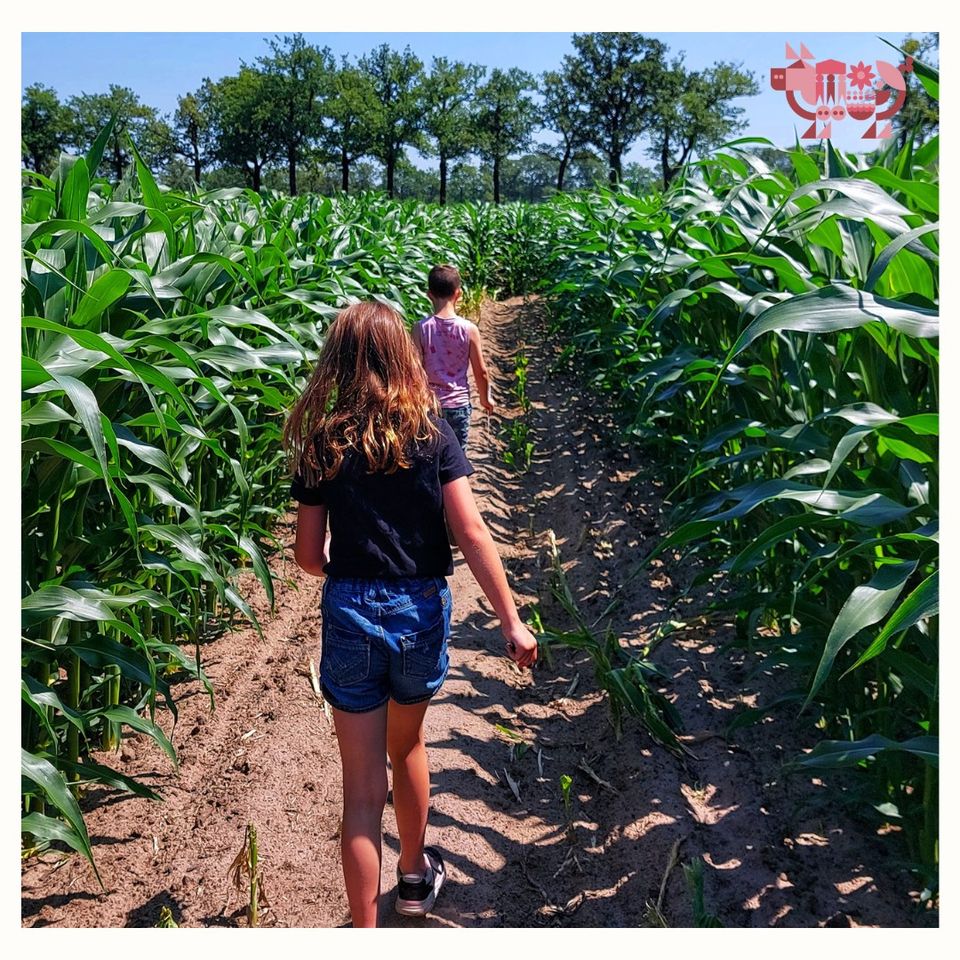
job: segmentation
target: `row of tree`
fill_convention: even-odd
[[[479,65],[434,58],[429,70],[407,46],[401,53],[384,44],[352,62],[310,43],[300,33],[268,41],[269,52],[218,81],[205,80],[198,90],[179,97],[176,113],[163,118],[128,88],[113,85],[107,94],[81,94],[61,103],[54,90],[39,84],[25,89],[22,111],[23,164],[39,171],[48,170],[63,149],[84,150],[111,116],[117,119],[104,159],[119,180],[128,162],[128,135],[158,170],[177,160],[188,165],[197,184],[214,166],[240,172],[254,189],[260,189],[266,170],[285,166],[289,193],[296,194],[304,166],[337,164],[341,189],[349,191],[352,168],[366,157],[382,163],[386,193],[395,196],[397,171],[409,147],[439,159],[439,202],[446,203],[451,165],[475,155],[491,173],[493,200],[499,202],[504,164],[510,156],[528,150],[554,163],[557,190],[562,190],[572,165],[603,158],[610,182],[622,180],[624,155],[644,135],[648,137],[666,184],[694,150],[709,146],[738,129],[741,110],[730,101],[758,91],[753,77],[731,64],[718,64],[705,71],[687,71],[680,56],[668,62],[668,48],[661,42],[636,33],[590,33],[573,35],[574,54],[565,56],[559,69],[536,77],[518,68],[488,70]],[[555,143],[536,143],[538,130],[553,131]]]
[[[598,173],[613,184],[624,179],[624,157],[642,136],[666,186],[685,162],[741,130],[743,109],[734,100],[759,92],[753,75],[726,61],[700,71],[690,70],[660,41],[635,32],[573,34],[574,53],[563,57],[560,67],[537,78],[519,68],[493,69],[437,57],[428,70],[407,46],[401,53],[384,44],[352,62],[293,34],[268,41],[269,52],[217,82],[206,78],[198,90],[179,97],[175,114],[163,117],[128,88],[112,85],[106,94],[80,94],[62,102],[51,88],[35,84],[24,91],[22,109],[22,156],[24,165],[41,173],[50,170],[62,150],[85,150],[112,116],[116,122],[103,160],[118,181],[129,163],[129,137],[155,169],[177,186],[244,181],[258,191],[264,185],[277,186],[277,171],[285,170],[286,190],[296,195],[305,176],[314,189],[337,169],[340,189],[348,192],[357,171],[365,187],[372,159],[383,166],[383,186],[391,197],[400,193],[398,178],[427,187],[406,156],[409,147],[439,159],[438,202],[446,203],[452,171],[460,177],[458,195],[474,174],[489,173],[493,200],[498,203],[509,158],[525,152],[521,179],[541,192],[545,162],[553,167],[555,190],[562,191],[573,170],[575,186]],[[552,142],[542,142],[541,131],[553,132]],[[470,156],[482,160],[479,169],[466,162]]]

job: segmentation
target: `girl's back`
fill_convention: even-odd
[[[442,485],[474,472],[447,422],[433,417],[439,435],[418,444],[411,453],[409,467],[391,472],[370,471],[366,458],[356,451],[348,451],[335,477],[308,486],[301,475],[294,479],[291,494],[299,502],[327,506],[331,537],[329,562],[324,569],[328,576],[358,578],[444,577],[453,573],[452,558],[443,512]]]

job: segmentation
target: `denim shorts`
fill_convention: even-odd
[[[462,449],[466,451],[470,421],[473,408],[469,403],[465,406],[453,408],[443,408],[442,412],[445,420],[449,423]]]
[[[378,708],[391,699],[400,704],[411,704],[430,699],[442,685],[449,667],[447,641],[450,631],[452,606],[451,593],[444,577],[392,579],[360,579],[328,577],[324,583],[321,606],[322,620],[322,643],[320,675],[322,695],[333,707],[348,712],[365,712]]]

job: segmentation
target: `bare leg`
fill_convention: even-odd
[[[430,786],[429,773],[423,730],[423,719],[429,700],[406,706],[390,700],[387,723],[387,747],[393,770],[393,801],[401,847],[399,866],[402,873],[422,874],[425,866],[423,849],[428,811]]]
[[[384,761],[387,709],[385,705],[375,710],[363,713],[352,713],[333,709],[334,723],[340,751],[343,776],[343,810],[341,834],[342,863],[348,900],[354,927],[376,927],[381,873],[381,821],[387,793],[387,781]]]

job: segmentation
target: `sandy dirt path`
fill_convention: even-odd
[[[506,659],[492,610],[459,557],[452,581],[454,621],[449,679],[426,715],[433,792],[428,841],[442,849],[449,880],[431,916],[413,921],[393,914],[397,839],[390,806],[384,817],[382,925],[476,927],[693,925],[693,900],[682,865],[702,860],[705,909],[727,926],[931,925],[937,918],[916,908],[895,833],[877,834],[844,813],[845,782],[782,776],[781,763],[817,738],[786,709],[726,740],[723,729],[738,709],[771,703],[786,682],[756,656],[724,644],[730,627],[705,624],[697,615],[710,585],[671,608],[698,570],[659,562],[630,582],[608,624],[624,644],[640,650],[666,615],[682,624],[652,654],[665,675],[662,689],[682,716],[689,756],[676,759],[628,719],[619,742],[609,722],[607,703],[585,655],[568,649],[524,676]],[[241,628],[204,645],[202,659],[216,690],[216,711],[197,684],[178,685],[180,719],[173,736],[182,764],[175,774],[151,741],[128,735],[119,756],[95,757],[160,789],[162,804],[94,788],[82,801],[105,893],[82,858],[50,851],[25,863],[22,873],[23,925],[68,927],[153,926],[165,905],[181,926],[245,926],[244,898],[229,886],[228,873],[249,821],[258,829],[266,896],[263,926],[332,927],[349,924],[339,858],[340,778],[333,728],[311,688],[309,662],[319,660],[319,581],[298,572],[289,550],[292,526],[277,530],[286,549],[271,560],[278,579],[274,612],[260,595],[254,604],[265,634]],[[570,623],[550,593],[549,531],[553,531],[568,582],[589,620],[597,616],[638,557],[655,542],[663,522],[656,466],[610,439],[602,409],[573,375],[549,372],[557,356],[536,303],[519,299],[484,306],[481,328],[501,407],[500,417],[475,412],[470,441],[474,488],[525,614],[537,603],[548,626],[566,630]],[[531,469],[521,474],[504,464],[501,429],[522,411],[509,405],[518,345],[526,349],[531,410],[525,415],[535,446]],[[559,783],[570,776],[569,806],[563,805]]]

